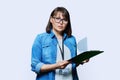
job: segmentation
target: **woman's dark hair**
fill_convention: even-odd
[[[71,36],[72,32],[71,26],[70,17],[69,13],[66,8],[62,7],[58,7],[54,9],[51,14],[46,28],[46,32],[49,33],[50,33],[50,32],[52,28],[52,23],[50,22],[50,18],[57,14],[57,12],[61,12],[63,15],[63,17],[66,17],[64,18],[68,20],[68,23],[66,29],[64,30],[64,34],[65,33],[69,36]]]

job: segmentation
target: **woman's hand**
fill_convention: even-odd
[[[58,69],[64,69],[70,62],[66,60],[62,61],[60,61],[56,63]]]
[[[82,62],[82,63],[86,63],[89,62],[89,59],[87,59]]]
[[[75,65],[79,66],[80,64],[83,65],[85,63],[89,62],[89,59],[87,59],[78,64]]]

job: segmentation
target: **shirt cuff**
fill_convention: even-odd
[[[41,70],[42,65],[44,65],[44,63],[39,63],[36,65],[36,69],[35,69],[37,73],[40,73],[40,68]]]

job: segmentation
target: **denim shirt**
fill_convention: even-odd
[[[47,64],[54,64],[56,63],[57,51],[57,39],[52,31],[50,33],[46,33],[38,34],[32,46],[32,50],[31,63],[32,71],[34,71],[37,75],[36,80],[55,80],[55,70],[50,71],[46,72],[41,72],[40,70],[42,66],[42,65]],[[69,37],[65,34],[64,33],[64,37],[63,39],[64,43],[70,50],[71,54],[71,58],[77,55],[76,42],[75,36],[74,38],[73,36]],[[76,67],[76,66],[73,62],[72,64],[72,72],[73,80],[78,80],[77,72]]]

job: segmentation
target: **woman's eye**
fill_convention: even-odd
[[[55,18],[58,20],[60,20],[60,18]]]

